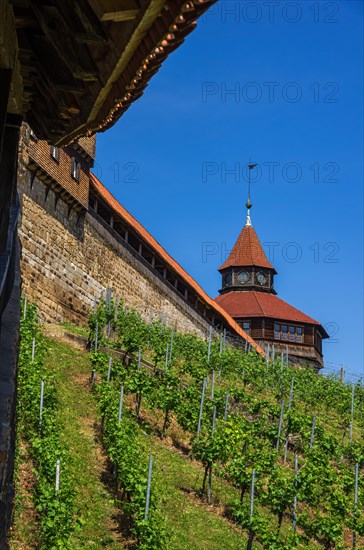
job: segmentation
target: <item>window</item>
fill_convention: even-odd
[[[50,152],[51,158],[57,162],[61,161],[60,160],[60,148],[52,145],[50,148]]]
[[[304,330],[302,327],[282,325],[278,323],[274,323],[274,339],[278,340],[282,340],[301,343],[303,342]]]
[[[243,329],[246,333],[250,335],[251,328],[250,321],[245,321],[241,323],[241,325]]]
[[[79,181],[80,177],[80,164],[77,160],[73,158],[72,160],[72,164],[71,173],[73,178],[77,181]]]

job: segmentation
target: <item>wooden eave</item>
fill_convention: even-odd
[[[9,105],[10,112],[23,115],[37,136],[54,144],[65,146],[82,136],[105,130],[115,123],[136,99],[142,95],[150,79],[158,70],[166,58],[196,26],[196,20],[215,0],[88,0],[44,0],[37,2],[26,0],[0,0],[0,7],[5,15],[8,31],[2,44],[0,38],[0,66],[14,68],[12,93]]]

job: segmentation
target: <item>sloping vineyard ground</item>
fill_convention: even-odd
[[[12,548],[105,548],[178,549],[263,548],[287,550],[294,548],[364,548],[363,487],[364,447],[364,391],[362,385],[351,386],[334,379],[318,376],[309,370],[289,368],[283,356],[267,362],[248,350],[229,347],[223,338],[202,340],[190,335],[181,335],[159,321],[145,323],[136,312],[116,305],[110,297],[90,315],[88,334],[90,352],[84,352],[38,335],[45,371],[41,376],[49,380],[54,398],[60,447],[68,452],[67,466],[68,484],[73,487],[72,520],[61,541],[45,542],[42,516],[48,507],[35,502],[33,511],[28,497],[23,499],[24,485],[29,483],[29,472],[24,466],[24,453],[20,452],[18,463],[18,499]],[[20,430],[19,450],[25,443],[36,468],[38,459],[32,452],[33,438]],[[28,492],[36,497],[38,479],[36,475]],[[38,415],[40,395],[38,390],[33,395]],[[32,342],[30,335],[27,341],[28,360]],[[52,489],[48,498],[61,498]],[[23,528],[29,521],[29,530]]]

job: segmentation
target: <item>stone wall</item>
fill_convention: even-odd
[[[95,294],[98,299],[107,288],[112,288],[116,296],[123,299],[126,305],[134,308],[141,312],[145,318],[149,318],[151,310],[154,318],[162,314],[172,325],[184,332],[194,332],[200,335],[205,335],[209,329],[208,323],[202,316],[180,297],[174,289],[154,271],[124,242],[94,214],[89,212],[81,220],[77,218],[77,213],[72,210],[68,218],[68,206],[61,199],[56,201],[52,189],[46,198],[45,184],[36,178],[30,186],[30,172],[20,163],[18,183],[22,206],[22,212],[19,233],[22,245],[22,273],[23,291],[29,299],[38,305],[42,317],[47,321],[67,320],[78,323],[85,323],[93,304]]]

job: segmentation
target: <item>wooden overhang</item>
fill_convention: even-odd
[[[170,53],[179,46],[196,25],[196,19],[216,1],[214,0],[68,0],[0,0],[0,66],[12,71],[11,92],[8,104],[8,112],[22,115],[38,137],[56,145],[66,145],[85,135],[105,130],[115,123],[134,101],[141,96],[149,81]]]

